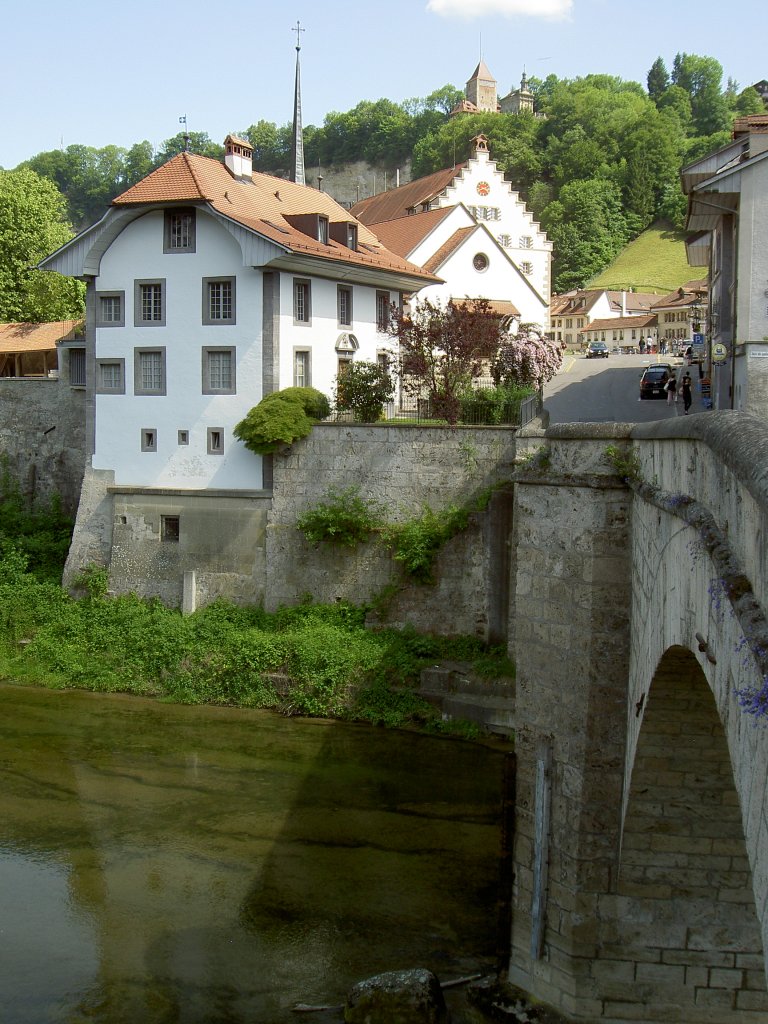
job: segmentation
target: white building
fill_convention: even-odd
[[[75,532],[64,576],[68,586],[88,564],[108,565],[113,588],[155,597],[190,610],[219,596],[251,603],[264,596],[264,537],[271,493],[271,457],[258,457],[233,436],[233,428],[265,394],[287,387],[310,385],[332,396],[336,377],[351,360],[375,361],[392,346],[386,331],[390,304],[440,279],[387,250],[373,233],[322,191],[252,171],[250,144],[230,135],[224,163],[187,153],[179,154],[117,198],[102,219],[42,262],[40,266],[87,281],[86,348],[87,463]]]
[[[509,312],[523,322],[549,327],[550,270],[552,245],[524,203],[491,158],[484,135],[476,137],[472,154],[467,162],[417,180],[355,204],[350,211],[373,230],[386,246],[424,269],[438,275],[443,281],[426,284],[414,298],[489,299],[500,312]]]
[[[709,304],[706,319],[708,354],[711,364],[713,405],[717,408],[734,408],[764,417],[768,414],[768,201],[768,113],[739,118],[734,122],[733,141],[682,169],[682,189],[688,196],[687,228],[696,233],[688,242],[688,256],[691,266],[709,264]]]
[[[103,219],[42,262],[42,267],[86,279],[88,286],[86,335],[92,469],[112,472],[116,484],[184,488],[260,488],[265,486],[260,460],[233,437],[232,429],[266,393],[294,385],[311,385],[331,396],[339,369],[353,359],[374,361],[390,341],[384,330],[388,305],[437,278],[386,250],[375,236],[325,193],[285,180],[251,172],[251,150],[246,142],[229,136],[225,163],[183,152],[117,198]]]

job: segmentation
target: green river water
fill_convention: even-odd
[[[0,1016],[2,1024],[272,1024],[339,1020],[338,1012],[298,1015],[291,1010],[298,1003],[340,1005],[353,982],[384,970],[418,966],[430,968],[443,980],[495,967],[503,751],[441,738],[227,708],[168,705],[132,697],[0,686]]]

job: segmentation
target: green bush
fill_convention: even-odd
[[[488,388],[472,388],[461,395],[460,421],[466,423],[496,425],[503,424],[519,424],[520,407],[523,400],[536,392],[531,387],[516,387],[511,385]]]
[[[429,506],[425,506],[420,517],[404,522],[386,526],[382,533],[382,540],[393,556],[416,582],[427,584],[434,582],[434,566],[438,553],[445,542],[466,527],[469,521],[469,509],[450,505],[438,512],[433,511]]]
[[[379,505],[361,497],[359,487],[352,486],[341,491],[329,489],[326,500],[304,512],[297,521],[297,527],[311,543],[327,541],[347,546],[353,546],[362,541],[367,540],[380,523],[382,511]]]
[[[281,391],[268,394],[234,427],[233,433],[249,449],[260,455],[270,454],[310,434],[313,423],[330,415],[330,405],[326,396],[312,388],[288,388]]]
[[[364,423],[374,423],[381,419],[384,405],[392,401],[394,396],[394,384],[387,370],[376,363],[362,361],[350,364],[342,376],[336,379],[336,407],[339,412],[352,411],[355,422]]]

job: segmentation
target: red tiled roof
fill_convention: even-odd
[[[445,262],[476,229],[476,225],[471,225],[456,230],[453,234],[433,255],[424,265],[424,269],[432,273],[436,273],[438,268]]]
[[[648,315],[629,316],[595,320],[590,324],[578,329],[579,333],[600,330],[615,330],[645,327],[654,323],[657,319],[655,314],[646,314]]]
[[[112,204],[117,207],[162,203],[206,202],[220,214],[292,251],[324,259],[383,269],[431,279],[431,275],[381,245],[376,235],[361,222],[358,226],[358,250],[352,250],[330,239],[326,245],[295,227],[285,218],[305,214],[321,214],[331,222],[349,222],[355,219],[326,193],[274,176],[254,172],[250,180],[237,179],[220,161],[184,152],[174,157],[115,199]]]
[[[408,216],[385,222],[375,225],[376,234],[379,239],[389,250],[406,258],[414,249],[438,223],[453,211],[456,207],[446,207]]]
[[[652,309],[664,308],[687,307],[696,300],[700,302],[705,299],[708,291],[706,282],[691,282],[665,296],[661,299],[653,304]]]
[[[375,225],[400,218],[406,215],[409,209],[414,209],[419,213],[424,204],[430,202],[437,196],[442,193],[460,172],[464,164],[458,164],[454,167],[439,171],[396,188],[361,201],[352,206],[350,212],[359,220],[368,225]]]
[[[17,353],[55,350],[57,342],[74,337],[75,329],[83,323],[79,320],[69,320],[44,323],[6,323],[0,324],[0,352],[7,353]]]
[[[754,114],[741,117],[735,119],[732,126],[733,139],[745,134],[765,133],[768,132],[768,113],[762,114]]]

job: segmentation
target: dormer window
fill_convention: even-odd
[[[317,240],[323,244],[328,244],[328,234],[329,222],[327,217],[322,216],[318,216],[317,227]]]
[[[356,250],[358,238],[357,233],[357,225],[353,224],[347,224],[347,246],[349,249]]]

